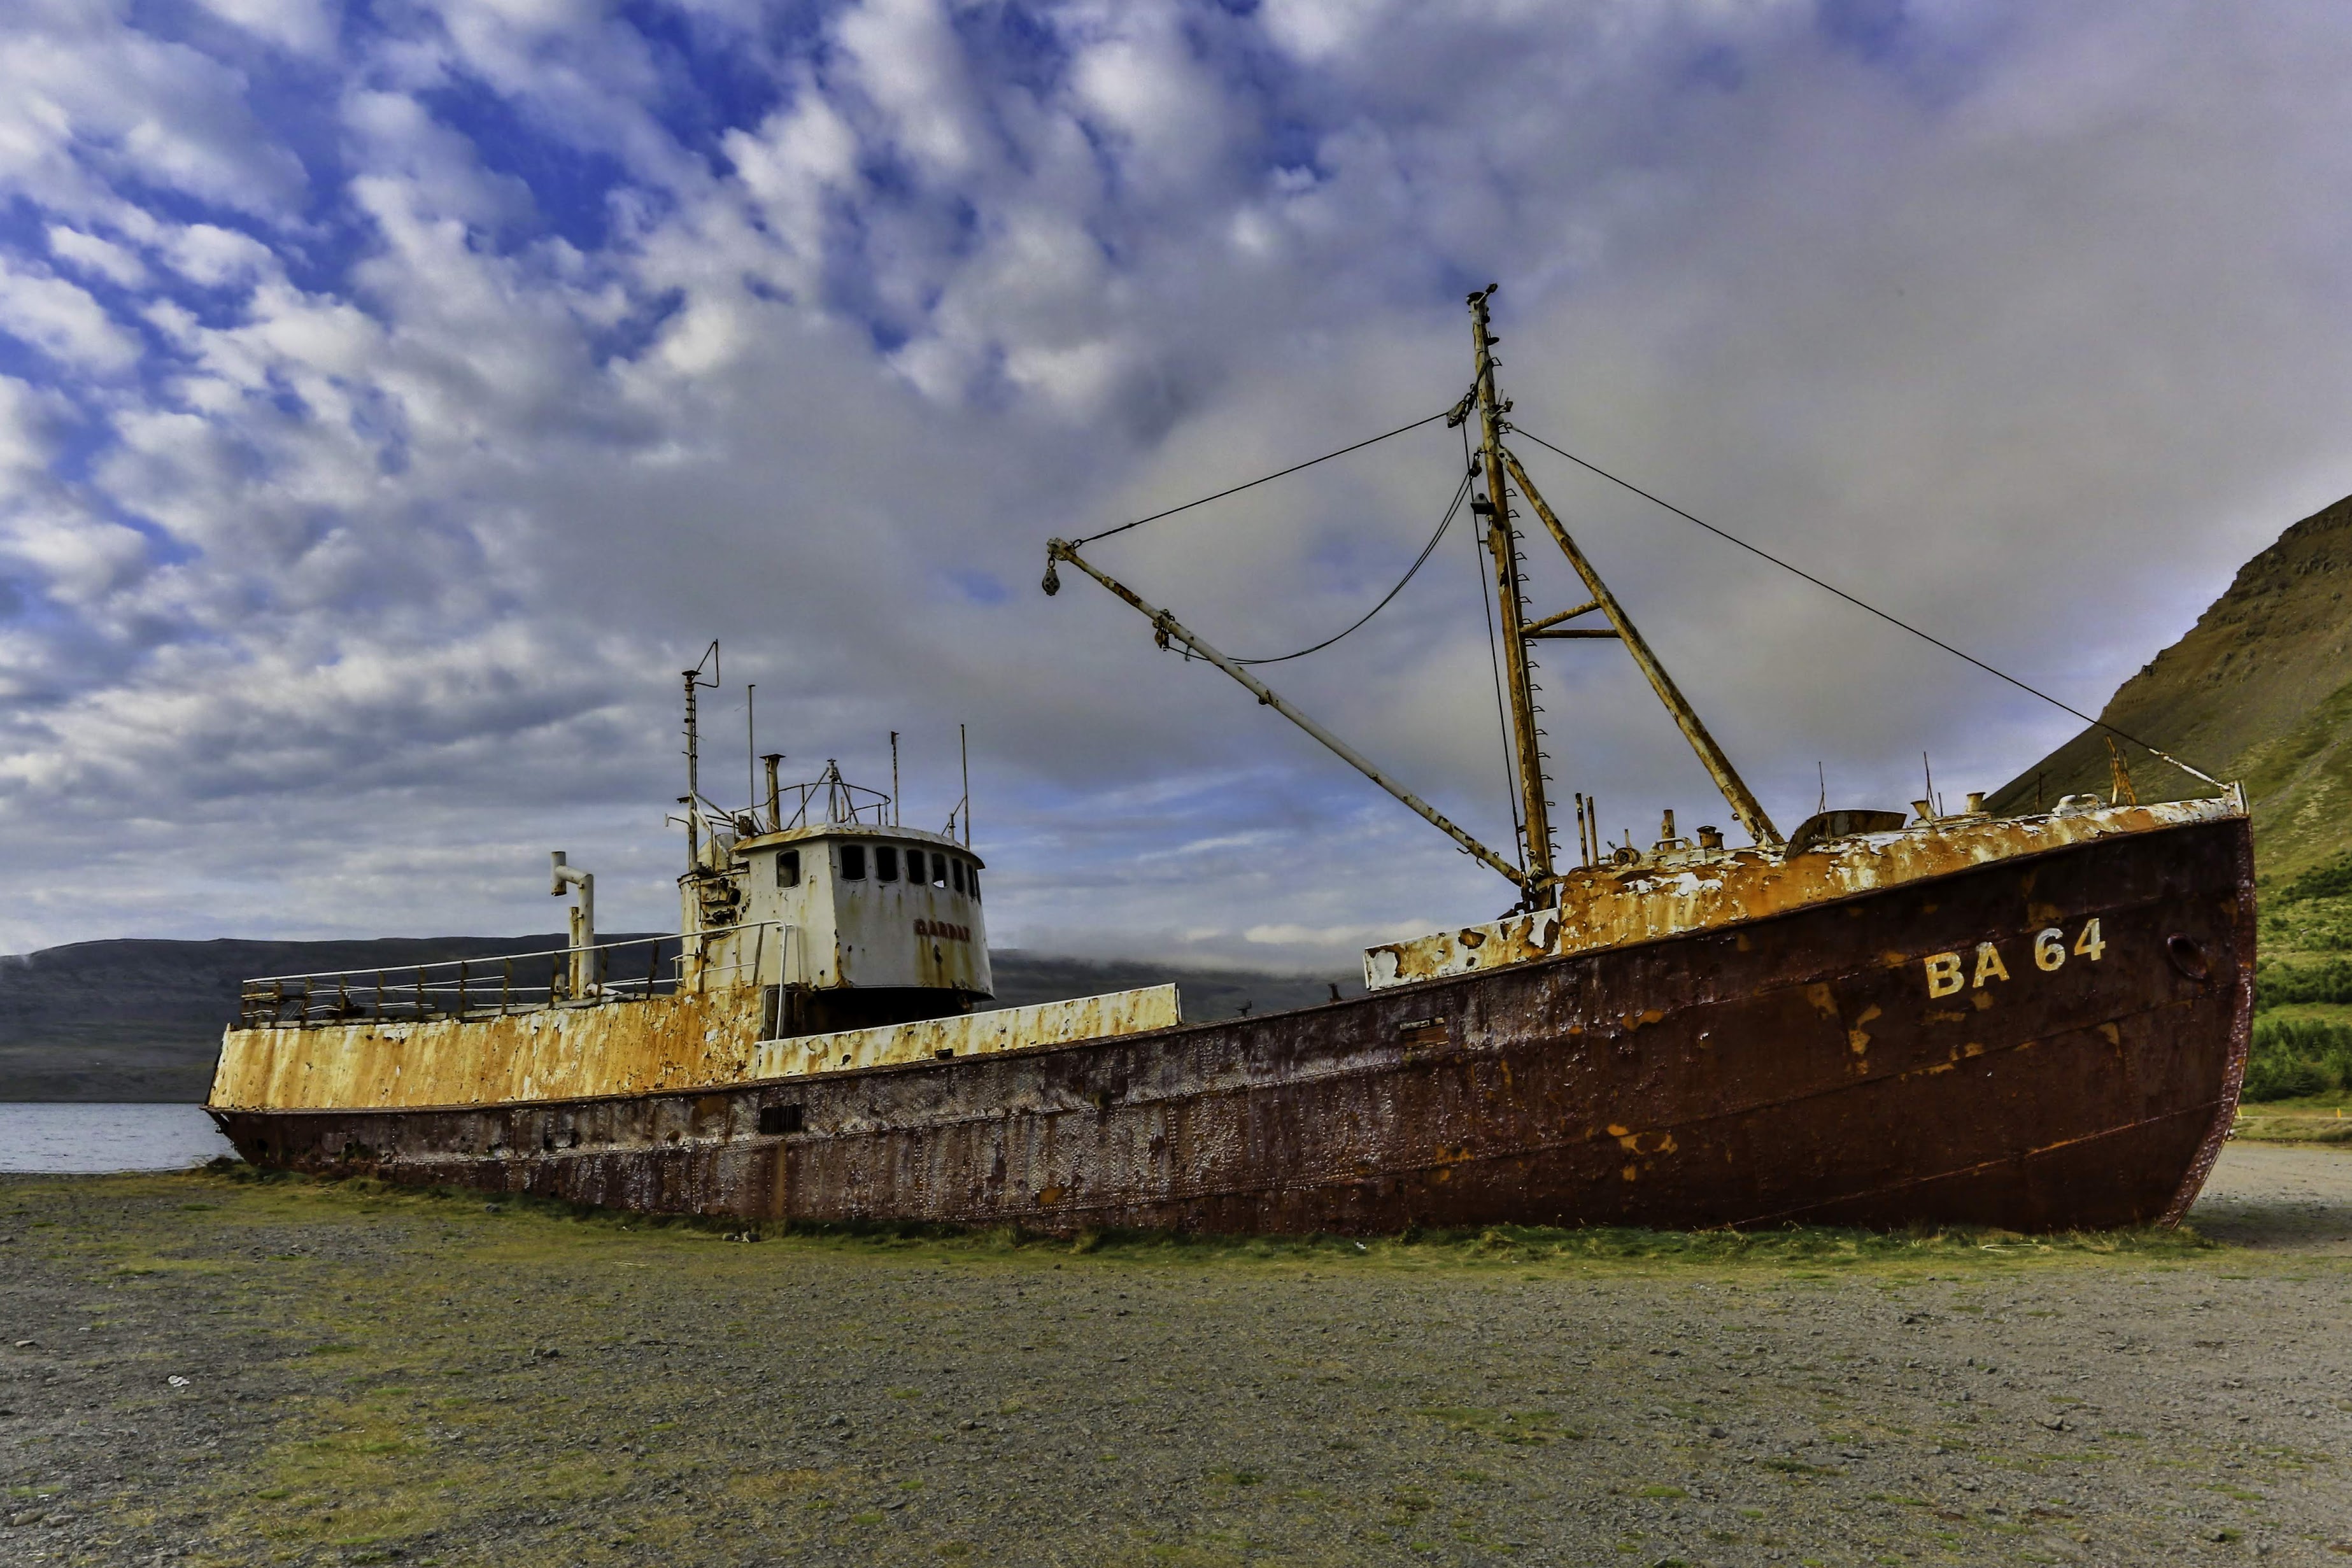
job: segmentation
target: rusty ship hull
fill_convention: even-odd
[[[1017,1226],[1051,1234],[1108,1228],[1261,1233],[1376,1233],[1416,1226],[1979,1225],[2032,1231],[2175,1222],[2196,1196],[2231,1125],[2250,1037],[2254,933],[2251,834],[2242,812],[2021,855],[1755,919],[1389,988],[1317,1009],[972,1057],[627,1094],[408,1108],[214,1109],[219,1126],[250,1162],[316,1173],[558,1198],[614,1208],[769,1221],[886,1221]]]

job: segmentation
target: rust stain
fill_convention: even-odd
[[[498,1017],[227,1030],[209,1103],[220,1108],[462,1105],[609,1093],[646,1092],[739,1082],[749,1076],[759,1020],[756,988],[733,988],[619,1002],[564,1004]]]
[[[761,1042],[748,1076],[764,1079],[814,1071],[882,1066],[947,1056],[965,1056],[1144,1032],[1175,1026],[1181,1021],[1177,986],[1171,984],[1097,996],[834,1033],[788,1038]]]
[[[1364,956],[1367,986],[1374,989],[1546,956],[1600,949],[1746,922],[1818,904],[1840,901],[2018,857],[2164,828],[2225,820],[2236,810],[2224,799],[2099,809],[2018,819],[1967,817],[1913,823],[1901,829],[1829,841],[1792,854],[1768,849],[1672,851],[1643,856],[1635,865],[1576,868],[1564,875],[1560,908],[1369,948]],[[1930,916],[1940,908],[1932,892],[1915,912]],[[2035,894],[2036,909],[2056,907]]]
[[[222,1108],[319,1109],[340,1106],[424,1107],[569,1099],[737,1083],[936,1059],[943,1051],[965,1056],[1118,1037],[1173,1027],[1180,1022],[1177,987],[1168,986],[866,1030],[762,1041],[758,1038],[764,1007],[761,987],[741,986],[617,1002],[563,1004],[509,1014],[389,1022],[231,1029],[226,1032],[209,1103]]]

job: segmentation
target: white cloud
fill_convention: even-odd
[[[238,71],[187,45],[162,41],[128,25],[121,1],[28,0],[0,35],[0,187],[52,205],[62,216],[118,215],[126,203],[114,183],[163,187],[250,214],[278,209],[299,196],[304,182],[300,162],[271,140],[244,99],[245,80]]]
[[[61,400],[14,377],[0,376],[0,475],[11,489],[43,474],[56,451]]]
[[[991,158],[978,88],[970,76],[965,54],[946,9],[936,0],[864,0],[846,10],[834,26],[846,69],[887,122],[890,144],[930,179],[952,180],[967,176]]]
[[[40,572],[54,598],[71,607],[89,606],[117,591],[143,570],[148,559],[144,539],[134,530],[64,507],[13,506],[5,520],[0,520],[0,557]]]
[[[56,224],[47,226],[47,236],[51,253],[77,268],[125,287],[136,287],[147,282],[147,269],[133,252],[105,238]]]
[[[331,0],[199,0],[204,6],[219,16],[280,47],[303,55],[324,55],[332,50],[341,7]]]
[[[14,264],[0,255],[0,328],[68,366],[106,374],[126,370],[139,356],[136,338],[110,319],[102,307],[84,289],[43,269]]]
[[[791,106],[768,116],[756,131],[730,131],[721,141],[725,152],[766,226],[795,257],[812,261],[821,258],[827,244],[828,204],[849,194],[858,185],[858,137],[835,106],[804,75],[788,85]],[[813,270],[797,273],[796,281],[804,285],[821,276]]]
[[[341,105],[343,123],[360,143],[363,163],[373,178],[399,177],[410,192],[409,201],[416,209],[484,229],[499,229],[526,219],[533,206],[528,187],[520,178],[496,175],[483,167],[479,149],[461,134],[436,121],[413,96],[379,90],[358,90],[348,95]]]
[[[277,259],[268,247],[246,235],[206,223],[188,225],[171,236],[164,247],[168,261],[182,276],[204,287],[216,288],[252,282],[278,272]]]

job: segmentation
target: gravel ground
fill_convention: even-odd
[[[2231,1147],[2192,1238],[1684,1238],[1545,1232],[1357,1245],[1110,1241],[1087,1251],[1011,1238],[782,1237],[746,1246],[709,1231],[373,1188],[213,1175],[0,1180],[0,1460],[8,1474],[0,1562],[98,1563],[2344,1563],[2352,1560],[2352,1151]]]
[[[2352,1149],[2297,1147],[2236,1142],[2226,1148],[2194,1211],[2193,1224],[2204,1235],[2231,1246],[2340,1257],[2352,1255]]]

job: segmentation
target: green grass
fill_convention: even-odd
[[[1846,1270],[1905,1265],[1980,1266],[1995,1259],[2175,1260],[2207,1252],[2213,1245],[2189,1227],[2026,1236],[1983,1228],[1939,1227],[1893,1232],[1801,1226],[1750,1230],[1659,1231],[1620,1227],[1411,1229],[1394,1236],[1202,1237],[1163,1231],[1090,1230],[1074,1239],[1003,1227],[982,1229],[911,1223],[761,1223],[621,1213],[512,1195],[488,1209],[478,1194],[441,1188],[408,1188],[364,1180],[331,1181],[220,1161],[198,1173],[158,1179],[194,1183],[306,1210],[323,1205],[361,1212],[424,1207],[467,1225],[513,1226],[539,1223],[705,1241],[747,1235],[768,1244],[816,1252],[896,1256],[940,1263],[1024,1263],[1083,1260],[1066,1266],[1136,1264],[1225,1269],[1294,1268],[1515,1270],[1525,1281],[1541,1281],[1559,1270],[1600,1266],[1767,1269],[1792,1278],[1827,1278]],[[171,1267],[145,1257],[130,1267]]]
[[[2341,1096],[2352,1090],[2352,1025],[2326,1017],[2284,1017],[2265,1011],[2255,1018],[2242,1096],[2249,1102],[2270,1102],[2327,1095]]]
[[[2242,1107],[2232,1134],[2241,1140],[2279,1144],[2352,1145],[2352,1108],[2346,1104],[2347,1096],[2340,1095],[2264,1103]]]
[[[2259,878],[2254,1030],[2243,1089],[2246,1103],[2273,1106],[2284,1102],[2315,1102],[2330,1106],[2352,1103],[2352,855],[2342,855],[2284,881]]]
[[[1296,1266],[1517,1270],[1523,1281],[1542,1281],[1550,1268],[1601,1264],[1729,1266],[1804,1270],[1820,1278],[1842,1270],[1896,1263],[1979,1262],[2005,1249],[2081,1257],[2175,1258],[2206,1250],[2210,1244],[2191,1230],[2153,1228],[2028,1237],[2006,1231],[1952,1226],[1895,1232],[1794,1226],[1764,1230],[1655,1231],[1628,1228],[1497,1227],[1474,1230],[1414,1230],[1397,1236],[1359,1239],[1323,1236],[1235,1238],[1143,1231],[1095,1231],[1072,1240],[1005,1229],[972,1233],[944,1227],[791,1225],[765,1228],[769,1238],[822,1250],[908,1252],[942,1259],[1009,1260],[1047,1254],[1084,1257],[1090,1264],[1132,1262],[1205,1267]]]

